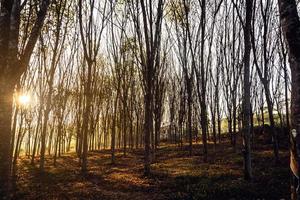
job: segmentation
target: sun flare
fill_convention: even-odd
[[[22,105],[29,105],[31,100],[31,97],[28,95],[20,95],[18,99],[19,103]]]

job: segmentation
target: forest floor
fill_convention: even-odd
[[[47,164],[44,173],[39,173],[38,168],[30,165],[30,161],[24,158],[19,161],[17,180],[14,199],[95,199],[104,200],[108,199],[119,200],[129,200],[196,199],[289,199],[289,171],[288,154],[287,150],[280,150],[281,161],[279,165],[275,166],[273,160],[272,145],[260,145],[256,147],[253,152],[253,171],[254,179],[250,183],[243,180],[243,159],[240,147],[235,153],[228,142],[217,145],[215,152],[212,144],[209,145],[209,159],[207,163],[203,163],[202,150],[202,145],[196,143],[193,149],[193,156],[189,156],[187,146],[180,148],[174,145],[161,145],[156,156],[156,162],[152,164],[152,176],[147,178],[143,176],[143,149],[129,151],[125,157],[121,151],[117,153],[115,166],[110,164],[110,150],[105,150],[89,153],[88,164],[89,172],[81,175],[77,157],[75,153],[70,153],[62,156],[58,159],[56,167],[53,167],[53,158],[47,158]]]

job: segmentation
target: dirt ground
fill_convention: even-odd
[[[262,145],[255,148],[253,154],[253,169],[254,179],[250,183],[243,180],[243,160],[240,148],[235,152],[228,143],[218,144],[215,150],[212,144],[209,144],[209,160],[206,164],[202,162],[202,146],[195,143],[193,156],[189,156],[187,145],[182,148],[172,145],[163,144],[156,153],[156,160],[152,165],[152,173],[151,177],[143,177],[143,149],[130,150],[125,157],[121,152],[117,153],[115,166],[110,164],[110,150],[105,150],[89,153],[88,164],[89,172],[86,174],[81,174],[78,159],[75,153],[71,153],[64,155],[58,159],[56,167],[53,167],[53,159],[48,156],[45,173],[39,173],[38,168],[30,165],[30,161],[26,158],[22,158],[19,162],[15,193],[14,199],[72,199],[131,200],[198,199],[289,199],[289,173],[288,154],[286,150],[280,150],[281,163],[276,166],[274,165],[271,145]]]

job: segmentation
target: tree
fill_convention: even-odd
[[[22,8],[27,5],[21,5],[21,1],[15,1],[1,0],[0,5],[0,83],[0,90],[1,94],[0,103],[0,177],[0,185],[4,187],[3,192],[6,197],[9,186],[11,159],[10,150],[11,145],[11,132],[12,108],[14,88],[20,79],[21,75],[26,71],[30,58],[43,25],[50,2],[50,0],[42,0],[39,5],[36,20],[35,20],[25,45],[23,49],[19,50],[19,39],[22,34],[20,29],[21,17],[20,19]]]
[[[275,128],[275,122],[273,112],[274,108],[270,88],[271,79],[270,75],[270,71],[274,71],[271,61],[272,56],[274,56],[274,49],[278,46],[269,41],[274,40],[274,38],[270,38],[271,34],[270,25],[272,17],[272,13],[274,13],[271,2],[272,1],[268,0],[263,4],[262,0],[260,2],[260,13],[262,17],[262,21],[261,19],[262,26],[258,25],[255,26],[260,27],[264,30],[259,30],[259,32],[262,32],[262,60],[264,60],[259,63],[263,63],[259,66],[256,50],[258,49],[256,45],[255,40],[259,39],[254,35],[256,30],[254,24],[251,33],[251,42],[253,51],[254,61],[258,75],[260,79],[264,89],[267,106],[269,117],[271,130],[273,138],[273,149],[275,158],[275,162],[278,163],[279,161],[279,152],[277,131]]]
[[[88,144],[89,126],[91,115],[91,109],[93,98],[92,88],[93,76],[94,69],[96,65],[96,62],[100,47],[103,30],[106,25],[107,17],[108,6],[106,0],[103,4],[99,2],[97,3],[92,0],[83,3],[82,0],[79,0],[78,5],[79,11],[78,15],[79,19],[79,23],[80,35],[81,40],[83,49],[84,61],[87,66],[86,76],[84,79],[84,99],[85,97],[84,105],[82,129],[82,141],[83,139],[82,148],[82,154],[81,168],[83,172],[87,172],[87,160]],[[83,20],[86,20],[90,23],[83,23]],[[99,22],[96,16],[102,20]]]
[[[250,40],[251,26],[252,16],[253,0],[246,0],[246,18],[244,26],[244,72],[243,95],[243,126],[244,136],[243,134],[244,140],[244,175],[246,180],[251,180],[252,178],[251,155],[251,143],[250,138],[251,134],[250,129],[250,78],[250,61],[251,45]]]
[[[182,135],[182,125],[184,116],[186,113],[186,129],[189,145],[189,154],[191,157],[193,150],[193,139],[192,126],[193,100],[194,85],[195,65],[196,58],[195,57],[195,50],[197,46],[192,39],[195,35],[195,31],[191,29],[191,15],[190,13],[191,1],[181,0],[183,1],[175,1],[171,3],[171,8],[172,16],[171,20],[174,21],[176,34],[177,54],[180,65],[182,69],[182,78],[184,84],[181,92],[183,96],[181,104],[180,116],[179,123],[181,135]],[[192,63],[189,62],[189,58],[192,58]],[[186,107],[187,111],[184,113]],[[197,35],[196,41],[198,37]]]
[[[300,109],[299,111],[300,105],[300,67],[300,22],[296,2],[295,0],[278,0],[279,11],[280,15],[280,20],[282,32],[285,38],[286,45],[288,49],[289,61],[292,76],[292,80],[291,101],[291,133],[290,137],[291,145],[290,143],[291,161],[290,166],[292,171],[294,175],[292,185],[291,184],[292,194],[291,199],[299,199],[300,195],[300,191],[295,188],[299,187],[298,176],[299,178],[300,154],[299,155],[300,147]]]
[[[164,5],[165,0],[159,0],[156,2],[140,0],[135,2],[133,0],[131,3],[132,9],[132,13],[135,29],[136,34],[138,39],[139,50],[141,66],[142,79],[144,91],[144,113],[145,111],[144,120],[145,153],[144,174],[149,176],[150,172],[151,156],[150,138],[153,130],[153,118],[154,84],[153,84],[156,75],[159,70],[160,65],[156,65],[157,57],[159,56],[159,52],[161,41],[161,31],[163,15]],[[139,8],[142,16],[140,20],[139,12]]]
[[[64,16],[67,8],[67,12],[68,10],[68,6],[65,0],[60,0],[54,4],[55,13],[54,15],[55,21],[54,40],[54,44],[48,46],[53,46],[53,50],[52,48],[53,53],[51,59],[50,68],[48,72],[45,73],[48,75],[47,81],[48,87],[48,91],[45,104],[46,104],[46,107],[43,114],[44,114],[43,126],[42,130],[41,141],[41,151],[40,156],[41,154],[40,163],[40,170],[43,171],[44,169],[44,162],[46,146],[46,139],[49,114],[51,110],[51,100],[53,92],[53,88],[54,78],[55,72],[59,63],[60,56],[63,50],[64,45],[66,36],[66,29],[68,26],[68,21],[64,22],[66,23],[64,27],[62,27]],[[44,53],[44,56],[48,55],[50,52],[46,53]],[[63,34],[62,32],[62,28],[64,28]],[[44,63],[46,67],[48,63]],[[45,60],[48,58],[44,58]]]

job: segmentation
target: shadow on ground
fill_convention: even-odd
[[[121,152],[117,152],[116,159],[117,163],[114,165],[110,165],[110,153],[106,150],[89,153],[88,165],[89,167],[89,172],[85,174],[81,173],[76,155],[72,153],[65,155],[58,159],[56,167],[53,167],[53,159],[49,157],[47,161],[46,169],[44,173],[39,173],[37,168],[30,165],[30,161],[25,158],[21,159],[19,163],[18,170],[15,194],[14,199],[105,199],[139,200],[188,199],[289,199],[289,181],[288,154],[286,150],[281,151],[281,163],[276,166],[273,163],[273,157],[271,146],[266,145],[257,147],[253,154],[254,179],[251,183],[243,181],[243,162],[242,155],[237,151],[235,153],[228,143],[218,145],[214,151],[213,144],[209,144],[209,160],[206,164],[202,162],[202,146],[195,143],[193,156],[188,156],[188,149],[184,147],[182,148],[172,145],[162,145],[159,149],[156,155],[156,161],[152,165],[152,173],[151,177],[143,177],[143,156],[142,149],[129,151],[127,155],[123,156]]]

